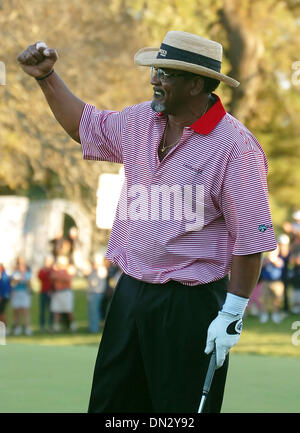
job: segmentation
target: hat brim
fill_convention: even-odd
[[[238,87],[240,83],[236,80],[224,74],[217,72],[205,67],[198,65],[189,63],[182,61],[169,59],[157,58],[159,48],[154,48],[150,47],[141,49],[134,55],[134,63],[141,66],[151,66],[163,68],[177,69],[186,71],[216,79],[221,81],[232,87]]]

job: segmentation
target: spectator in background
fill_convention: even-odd
[[[46,319],[46,315],[48,319],[47,321],[50,331],[53,325],[53,315],[50,309],[51,295],[53,290],[52,283],[51,275],[53,270],[54,259],[52,256],[48,256],[45,260],[44,265],[38,272],[38,278],[40,281],[40,329],[43,333],[45,331]]]
[[[76,266],[76,255],[78,252],[79,239],[78,234],[78,230],[76,226],[72,226],[69,231],[67,236],[65,237],[62,230],[57,233],[54,239],[50,241],[52,253],[55,261],[60,256],[64,256],[68,257],[69,263]]]
[[[121,274],[122,274],[122,270],[117,266],[116,266],[110,262],[107,258],[104,258],[104,263],[107,268],[108,272],[107,273],[106,283],[106,287],[102,304],[102,316],[105,318],[107,315],[112,298],[118,281]]]
[[[291,238],[290,250],[291,254],[300,252],[300,210],[296,211],[292,215],[294,221],[292,223],[288,222],[283,223],[283,228],[285,231]]]
[[[284,266],[284,261],[279,255],[279,249],[277,246],[276,250],[267,253],[263,261],[262,269],[260,278],[261,282],[261,298],[260,300],[261,306],[260,323],[266,323],[269,318],[269,314],[270,312],[273,323],[280,323],[282,319],[280,312],[279,312],[283,298],[284,286],[282,279],[282,273]]]
[[[78,231],[77,227],[74,226],[70,228],[68,236],[69,248],[69,255],[70,263],[72,264],[76,264],[75,253],[76,255],[76,250],[78,246],[79,240],[78,235]]]
[[[31,296],[32,292],[31,283],[32,274],[29,268],[22,257],[19,257],[17,260],[15,269],[13,271],[11,278],[12,296],[11,300],[11,304],[13,311],[13,316],[14,324],[13,335],[21,335],[22,332],[21,321],[23,315],[23,320],[25,335],[32,335],[32,330],[30,324],[30,318]]]
[[[76,326],[73,315],[74,309],[74,295],[71,287],[72,281],[72,271],[69,265],[69,259],[65,256],[59,256],[55,264],[54,264],[51,276],[53,287],[54,290],[51,297],[50,309],[53,314],[53,329],[56,333],[61,330],[61,316],[64,312],[68,316],[71,331],[76,331]]]
[[[296,235],[300,233],[300,210],[296,210],[292,215],[293,220],[295,220],[292,223],[288,222],[288,221],[283,224],[283,227],[286,232],[289,233]]]
[[[10,278],[6,272],[5,268],[3,264],[0,264],[0,321],[4,323],[7,328],[7,323],[5,313],[5,311],[11,295],[11,289]]]
[[[290,262],[292,266],[292,281],[293,289],[291,299],[291,309],[292,313],[296,314],[300,314],[300,251],[296,250],[295,252],[291,254]]]
[[[58,231],[53,239],[49,241],[51,245],[51,252],[54,258],[54,261],[56,261],[59,256],[60,256],[63,249],[64,239],[62,230]]]
[[[286,315],[290,312],[289,301],[288,291],[289,285],[289,271],[290,249],[290,240],[288,235],[287,234],[283,234],[279,236],[278,240],[279,256],[283,260],[284,264],[282,271],[282,281],[284,286],[283,303],[283,310]]]
[[[88,286],[87,294],[88,310],[88,321],[89,331],[92,333],[99,333],[102,317],[102,304],[104,293],[105,293],[108,270],[103,259],[100,261],[94,261],[91,267],[90,271],[87,276]]]
[[[289,260],[291,267],[290,271],[291,275],[291,281],[293,288],[291,296],[291,312],[297,315],[300,311],[299,305],[300,289],[299,265],[300,247],[300,210],[297,210],[292,214],[293,222],[285,222],[283,226],[284,230],[290,237],[290,260]]]
[[[248,305],[246,309],[246,313],[253,316],[259,316],[261,312],[261,301],[260,303],[261,295],[261,284],[262,286],[261,280],[259,280],[254,288],[248,303]]]

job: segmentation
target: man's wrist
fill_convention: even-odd
[[[35,77],[36,80],[39,81],[43,80],[50,76],[54,71],[54,69],[51,70],[51,71],[44,75],[40,77]]]
[[[244,298],[240,296],[227,292],[226,298],[221,311],[235,315],[243,316],[249,300],[249,298]]]

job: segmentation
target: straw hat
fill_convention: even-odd
[[[134,60],[135,64],[143,66],[152,66],[160,68],[167,68],[186,71],[205,76],[222,81],[233,87],[237,87],[240,83],[232,78],[221,73],[222,55],[222,46],[220,43],[189,33],[178,31],[169,31],[166,35],[160,47],[156,48],[149,47],[140,49],[135,55]]]

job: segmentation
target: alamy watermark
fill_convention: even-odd
[[[0,61],[0,85],[5,85],[6,83],[6,68],[4,62]]]
[[[185,221],[185,231],[201,230],[204,225],[204,185],[184,185],[174,184],[171,186],[166,184],[158,185],[152,185],[148,188],[142,184],[133,184],[129,188],[125,180],[122,191],[118,207],[117,216],[118,220],[147,221]]]
[[[300,345],[300,321],[294,321],[291,326],[291,329],[296,331],[292,334],[292,335],[291,339],[294,346],[296,346]]]
[[[5,326],[4,322],[0,321],[0,345],[6,345],[6,324]]]
[[[292,69],[294,72],[292,74],[291,81],[294,86],[300,86],[300,61],[294,61],[292,65]]]

